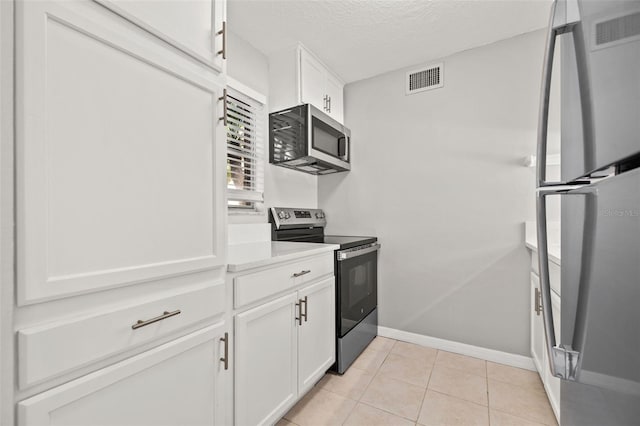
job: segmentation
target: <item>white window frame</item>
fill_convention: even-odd
[[[260,173],[257,177],[262,180],[262,187],[258,197],[247,197],[247,201],[255,201],[254,208],[235,208],[229,205],[229,196],[232,190],[227,187],[225,189],[227,196],[227,210],[229,215],[237,216],[250,215],[264,215],[264,172],[266,164],[266,160],[267,150],[266,141],[268,137],[268,119],[267,96],[247,86],[232,78],[227,77],[227,87],[232,90],[262,105],[262,138],[257,142],[261,144],[262,158],[258,159],[263,163],[256,169]],[[225,144],[227,144],[226,132],[225,134]]]

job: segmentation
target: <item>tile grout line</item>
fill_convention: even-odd
[[[371,379],[361,394],[356,401],[356,403],[350,411],[346,418],[341,424],[344,425],[354,411],[356,406],[360,403],[370,406],[372,406],[361,401],[361,400],[364,395],[377,375],[379,370],[382,365],[386,360],[391,351],[397,342],[394,338],[394,343],[385,355],[383,360],[380,364],[372,374],[372,378]],[[377,352],[382,352],[380,351],[374,351]],[[376,407],[372,407],[375,408],[380,408]],[[365,371],[367,370],[362,370]]]
[[[439,354],[440,350],[436,350],[436,355],[435,357],[429,373],[429,378],[428,378],[426,387],[418,410],[418,414],[416,418],[416,425],[418,425],[418,423],[426,397],[427,391],[428,391],[430,382],[432,377],[433,371],[435,368],[435,364],[437,360],[438,352]]]
[[[491,410],[489,392],[489,382],[488,365],[488,361],[485,360],[485,367],[486,379],[487,399],[487,425],[491,426]]]
[[[361,395],[357,402],[372,408],[382,411],[386,413],[400,418],[405,419],[416,424],[417,424],[418,417],[414,422],[414,420],[390,411],[381,407],[375,406],[371,404],[361,400],[364,395],[374,380],[378,375],[381,367],[391,353],[398,340],[393,339],[394,341],[393,345],[389,349],[385,355],[383,362],[379,365],[374,373],[372,378]],[[397,379],[393,379],[402,382],[406,384],[412,385],[413,384]],[[418,416],[419,418],[419,411]]]

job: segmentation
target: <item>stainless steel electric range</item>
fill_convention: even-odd
[[[323,235],[326,222],[324,211],[317,209],[271,208],[269,218],[272,228],[272,240],[277,241],[325,243],[339,245],[340,249],[335,251],[336,301],[336,363],[332,369],[342,375],[358,356],[377,335],[377,253],[380,247],[376,237]]]

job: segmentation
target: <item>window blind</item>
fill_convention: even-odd
[[[264,179],[264,138],[265,118],[262,104],[247,96],[229,88],[227,98],[227,185],[228,205],[229,209],[237,211],[262,211]]]

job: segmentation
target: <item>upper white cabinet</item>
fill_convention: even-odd
[[[216,70],[222,71],[225,63],[226,53],[226,9],[224,0],[94,0],[125,18]]]
[[[217,118],[223,115],[222,86],[193,68],[191,61],[169,50],[161,51],[150,35],[123,31],[123,19],[92,2],[17,2],[16,16],[17,222],[18,305],[26,304],[219,267],[225,264],[225,225],[224,184],[225,180],[224,127]],[[162,16],[179,2],[156,2],[152,16]],[[130,3],[136,10],[148,2]]]
[[[269,57],[270,73],[270,93],[269,104],[272,112],[303,103],[310,103],[336,120],[343,124],[343,94],[344,82],[314,55],[301,45],[295,48],[277,53]]]

